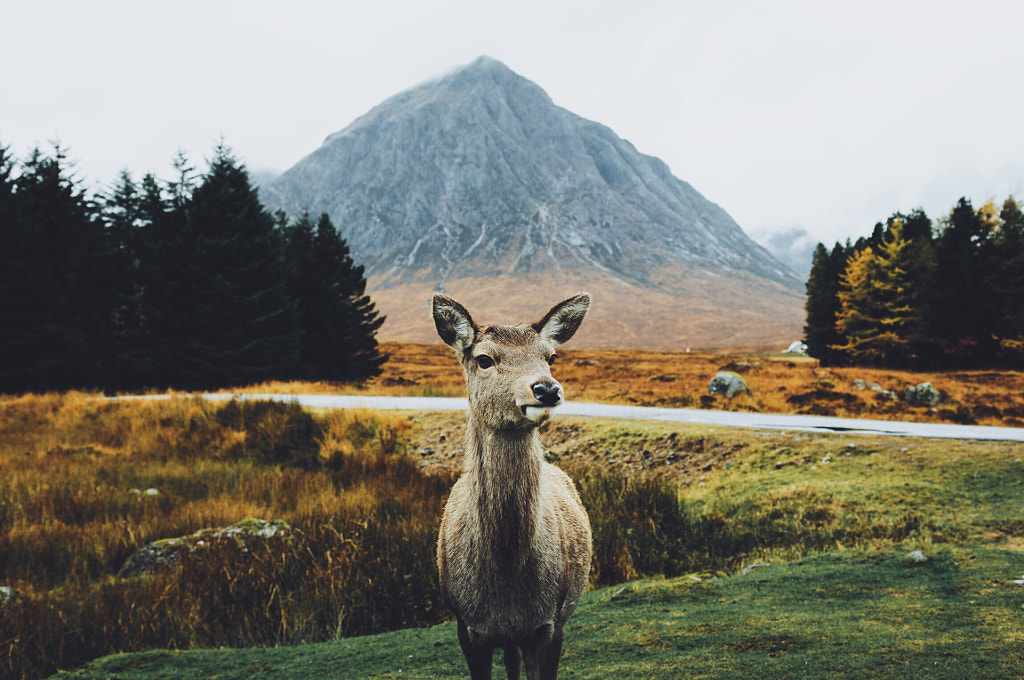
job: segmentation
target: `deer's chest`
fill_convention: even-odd
[[[442,565],[446,596],[455,612],[472,630],[488,638],[503,639],[525,634],[557,618],[564,591],[566,565],[558,523],[541,506],[522,514],[510,509],[482,509],[474,503],[459,503],[455,489],[446,511],[442,529]]]

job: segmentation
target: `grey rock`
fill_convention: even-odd
[[[879,384],[861,379],[855,379],[852,384],[854,389],[861,391],[868,389],[877,392],[882,392],[883,388]]]
[[[939,402],[941,398],[940,392],[930,382],[926,382],[913,387],[907,388],[904,393],[904,400],[908,403],[915,406],[933,406]]]
[[[913,562],[924,562],[929,560],[920,550],[916,550],[910,552],[905,555],[906,559],[907,559]]]
[[[255,542],[277,537],[290,538],[293,534],[293,529],[289,524],[281,520],[267,520],[251,518],[220,529],[204,529],[187,536],[162,539],[147,544],[131,555],[118,572],[118,576],[125,578],[135,576],[160,573],[174,568],[178,563],[182,555],[208,546],[214,541],[226,539],[234,540],[246,552]]]
[[[710,381],[708,387],[708,393],[723,396],[730,399],[742,393],[750,393],[749,387],[744,379],[737,373],[730,371],[719,371]]]
[[[327,212],[348,242],[353,256],[379,288],[421,281],[437,282],[481,275],[599,270],[623,280],[672,292],[669,271],[702,269],[709,276],[751,276],[776,282],[789,291],[803,293],[804,281],[749,237],[724,210],[673,175],[664,161],[642,154],[608,128],[556,106],[540,87],[496,60],[483,57],[468,66],[389,98],[342,130],[327,137],[321,146],[259,191],[266,206],[296,215],[307,208],[312,215]]]
[[[808,351],[808,348],[805,342],[799,341],[795,341],[790,344],[784,352],[785,353],[796,354],[806,356]]]
[[[748,574],[755,570],[770,567],[770,563],[757,563],[746,566],[742,570],[742,574]]]

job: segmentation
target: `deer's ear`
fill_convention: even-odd
[[[537,331],[541,337],[557,346],[565,343],[576,333],[589,307],[591,299],[589,293],[580,293],[557,304],[539,321],[532,325],[533,329]]]
[[[432,306],[433,317],[438,334],[445,343],[461,354],[475,341],[478,328],[465,307],[455,300],[439,293],[435,293],[433,297]]]

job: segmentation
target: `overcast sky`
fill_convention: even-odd
[[[863,235],[893,211],[923,207],[933,219],[943,216],[963,194],[979,205],[989,197],[1024,196],[1024,1],[927,2],[607,1],[362,0],[354,2],[176,0],[172,2],[0,0],[0,33],[5,65],[0,70],[0,142],[19,156],[59,138],[90,188],[110,185],[121,169],[171,178],[171,158],[182,148],[201,168],[222,137],[252,171],[283,171],[383,99],[488,54],[544,88],[556,104],[608,126],[642,152],[665,160],[675,174],[730,213],[749,234],[799,228],[826,242]]]

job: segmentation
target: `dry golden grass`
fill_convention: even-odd
[[[427,464],[426,448],[454,445],[461,415],[446,414],[433,430],[428,417],[334,410],[310,414],[294,404],[211,402],[186,397],[152,401],[106,401],[99,394],[70,393],[0,399],[0,584],[12,589],[0,617],[0,677],[37,678],[102,654],[133,649],[290,644],[435,622],[445,615],[437,590],[434,558],[437,524],[455,470]],[[599,423],[586,426],[571,421],[552,424],[544,435],[548,453],[573,474],[591,516],[595,539],[594,584],[609,584],[643,575],[736,568],[745,560],[910,540],[937,544],[983,532],[1019,540],[1019,445],[913,444],[859,439],[856,455],[838,438],[692,430],[674,425]],[[698,405],[708,376],[736,357],[566,350],[555,371],[582,399],[669,403],[684,385]],[[150,541],[228,525],[250,517],[287,520],[296,530],[295,537],[246,552],[229,543],[189,554],[179,568],[157,577],[117,577],[127,557]],[[397,356],[383,376],[363,390],[425,393],[463,390],[451,351],[441,345],[387,347]],[[756,396],[729,403],[734,408],[763,408],[759,394],[772,379],[790,395],[817,390],[841,392],[855,375],[873,381],[902,379],[886,372],[824,372],[813,363],[761,358],[761,368],[747,371]],[[912,381],[950,379],[951,397],[969,404],[975,389],[1014,391],[1021,377],[1014,374],[911,375]],[[819,489],[817,479],[849,468],[854,472]],[[962,489],[942,491],[951,471],[963,477]],[[825,452],[844,465],[813,465]],[[876,489],[863,486],[868,473],[876,475]],[[977,498],[979,478],[992,495]],[[961,519],[974,511],[969,528]]]
[[[815,359],[786,355],[696,353],[643,350],[579,350],[562,347],[552,373],[563,383],[568,399],[576,401],[670,407],[844,416],[864,418],[1024,427],[1024,373],[1017,371],[965,371],[917,372],[855,367],[822,368]],[[249,387],[246,391],[259,392],[412,396],[464,396],[463,377],[458,363],[449,348],[441,344],[385,343],[381,347],[391,357],[384,367],[382,375],[360,386],[313,383],[272,383]],[[720,368],[741,373],[753,392],[730,400],[709,396],[706,389],[710,380]],[[945,396],[934,408],[909,406],[901,399],[906,388],[930,381]],[[895,401],[872,389],[856,389],[853,382],[859,379],[899,395]]]
[[[131,649],[254,644],[275,645],[433,622],[442,615],[431,569],[438,517],[451,477],[422,475],[412,457],[394,454],[403,450],[410,423],[405,417],[361,411],[331,411],[315,417],[295,405],[264,403],[214,403],[186,397],[166,400],[109,402],[97,394],[67,393],[0,399],[0,584],[9,589],[0,601],[0,677],[37,678],[102,654]],[[229,525],[251,517],[285,520],[295,528],[295,537],[241,552],[229,541],[185,556],[183,566],[159,577],[116,577],[128,556],[151,541]]]

